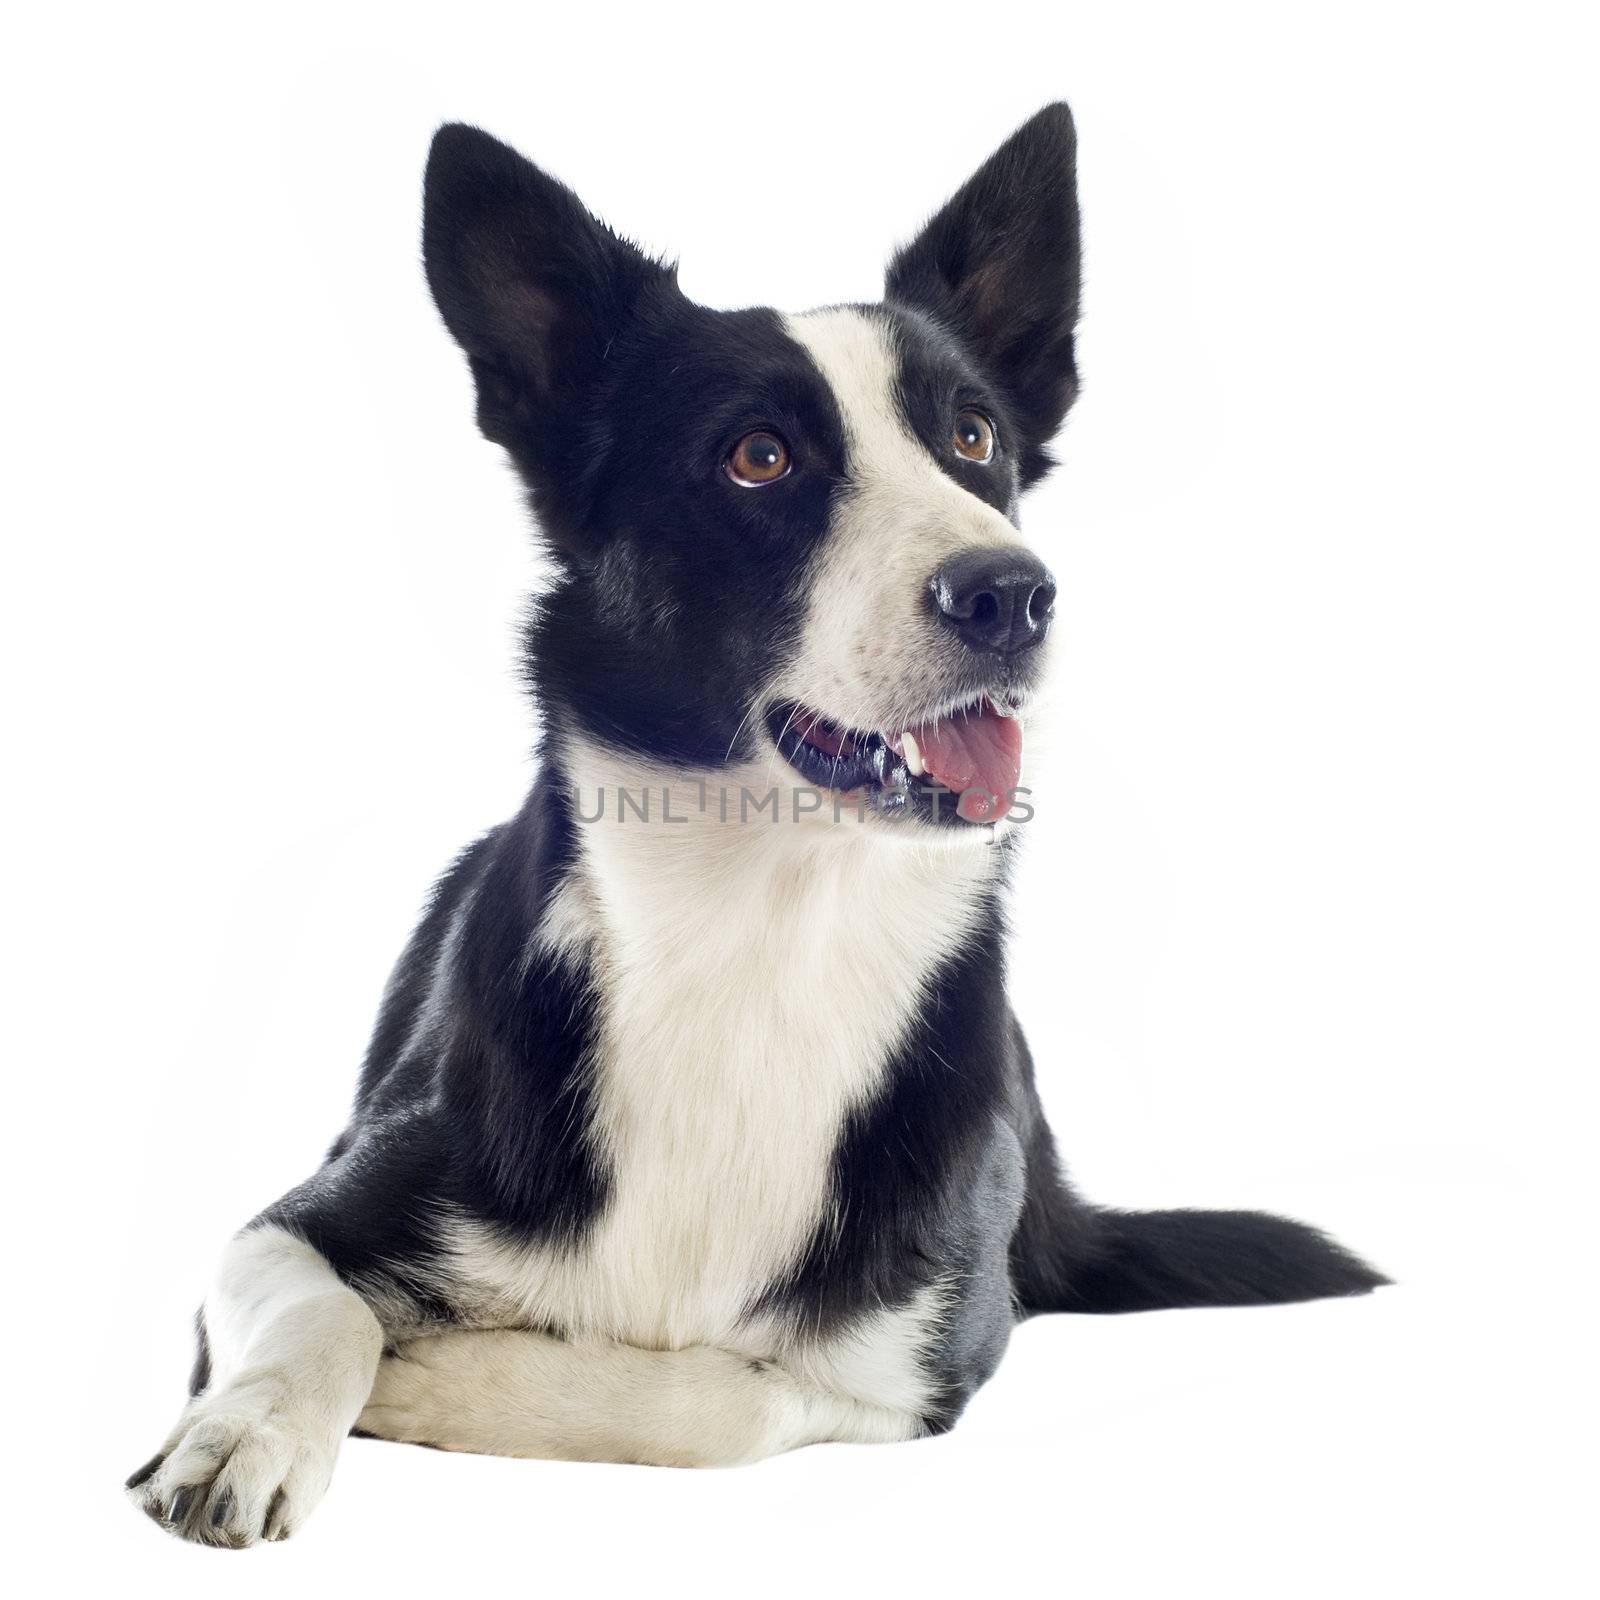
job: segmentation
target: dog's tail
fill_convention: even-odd
[[[1190,1210],[1127,1212],[1090,1208],[1056,1175],[1053,1158],[1044,1172],[1030,1172],[1029,1195],[1012,1250],[1013,1285],[1024,1315],[1049,1312],[1120,1313],[1170,1308],[1284,1303],[1366,1293],[1391,1281],[1321,1231],[1290,1219],[1258,1212]]]

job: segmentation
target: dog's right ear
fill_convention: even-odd
[[[478,423],[486,436],[506,446],[525,467],[556,466],[566,455],[562,435],[580,416],[609,346],[653,288],[674,284],[674,273],[614,234],[587,211],[573,192],[488,133],[467,124],[445,124],[434,136],[425,174],[423,244],[427,280],[446,324],[467,355],[478,389]]]

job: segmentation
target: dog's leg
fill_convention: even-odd
[[[380,1437],[484,1454],[677,1466],[726,1466],[746,1463],[805,1444],[830,1440],[869,1442],[904,1440],[924,1432],[921,1420],[910,1412],[803,1385],[782,1366],[707,1345],[662,1351],[604,1342],[570,1342],[533,1332],[460,1330],[416,1339],[382,1361],[370,1401],[357,1426]]]
[[[208,1387],[191,1401],[155,1459],[131,1478],[128,1488],[142,1508],[182,1537],[234,1547],[286,1536],[301,1523],[327,1487],[340,1444],[368,1396],[384,1342],[379,1323],[366,1303],[340,1281],[324,1257],[292,1233],[271,1225],[248,1229],[231,1241],[204,1314],[211,1369]]]

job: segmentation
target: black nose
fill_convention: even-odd
[[[1026,549],[990,549],[967,551],[944,563],[929,582],[940,619],[971,649],[1010,656],[1043,642],[1051,619],[1057,589],[1046,567]]]

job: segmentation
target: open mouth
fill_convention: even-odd
[[[864,791],[878,809],[894,810],[919,800],[936,820],[994,823],[1004,817],[1015,802],[1021,771],[1022,730],[1013,712],[985,695],[897,732],[863,731],[844,727],[797,703],[778,707],[769,716],[769,727],[782,755],[811,785],[843,791]]]

